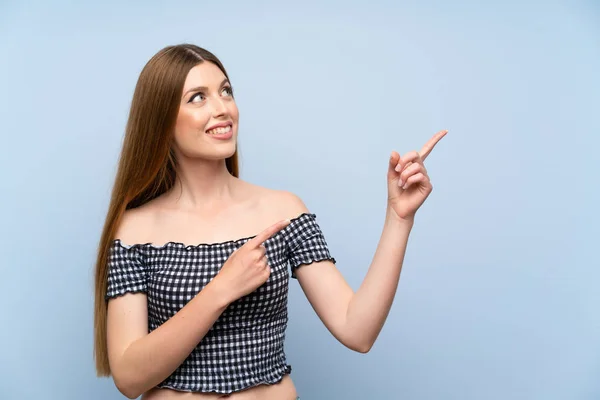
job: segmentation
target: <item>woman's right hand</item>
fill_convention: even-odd
[[[220,271],[211,283],[219,288],[219,291],[225,294],[228,304],[244,296],[249,294],[266,282],[270,275],[270,268],[267,261],[266,250],[263,243],[290,224],[290,220],[284,220],[273,225],[268,228],[248,241],[238,249],[235,250],[224,264]]]

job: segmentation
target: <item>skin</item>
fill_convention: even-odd
[[[231,176],[226,169],[224,160],[235,152],[238,131],[239,113],[223,73],[213,64],[205,62],[193,67],[186,80],[176,127],[174,150],[179,162],[181,183],[168,192],[139,208],[127,211],[116,235],[126,244],[150,242],[159,245],[172,241],[190,244],[220,242],[259,234],[231,256],[211,283],[173,317],[153,332],[147,333],[147,301],[144,293],[128,294],[108,301],[108,338],[109,358],[115,382],[120,391],[130,399],[142,395],[144,400],[193,398],[198,399],[269,400],[296,399],[297,393],[289,374],[276,384],[259,386],[225,396],[213,393],[188,393],[152,388],[172,373],[184,360],[230,303],[262,285],[270,274],[262,243],[287,225],[290,219],[309,211],[300,198],[292,193],[259,187]],[[350,287],[334,264],[328,261],[316,262],[297,269],[298,281],[316,313],[333,336],[349,349],[363,353],[370,351],[384,324],[396,292],[409,235],[413,226],[415,213],[433,190],[423,162],[446,131],[441,131],[432,137],[419,152],[413,151],[401,156],[395,152],[391,154],[387,172],[388,196],[386,217],[380,240],[364,280],[356,292]],[[228,121],[234,134],[230,140],[220,141],[205,133],[210,126]],[[204,87],[201,92],[190,89]]]

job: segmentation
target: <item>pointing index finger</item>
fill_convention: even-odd
[[[290,224],[290,220],[283,220],[274,224],[263,231],[257,235],[247,243],[253,247],[257,247],[263,244],[267,240],[286,227]]]
[[[426,160],[425,159],[431,152],[437,143],[446,135],[448,131],[446,130],[442,130],[435,134],[423,147],[419,153],[419,156],[420,154],[422,160]]]

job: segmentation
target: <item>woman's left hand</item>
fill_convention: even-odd
[[[417,210],[424,202],[432,191],[432,185],[423,162],[433,149],[438,142],[446,135],[447,131],[443,130],[435,134],[423,147],[420,152],[412,151],[401,157],[397,152],[393,152],[390,158],[388,173],[388,209],[393,212],[402,220],[412,220]]]

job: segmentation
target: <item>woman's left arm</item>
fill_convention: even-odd
[[[353,291],[333,263],[329,261],[317,262],[297,269],[296,275],[302,288],[315,311],[328,329],[342,344],[358,352],[365,353],[371,349],[382,328],[389,313],[396,292],[409,237],[414,221],[415,213],[433,190],[423,162],[437,143],[448,131],[440,131],[423,148],[420,152],[412,151],[401,157],[395,152],[391,155],[388,171],[388,205],[382,234],[371,264],[365,278],[357,291]]]

